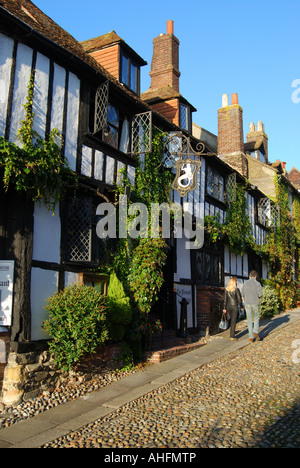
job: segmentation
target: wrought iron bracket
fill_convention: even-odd
[[[172,133],[164,144],[164,154],[162,164],[165,168],[176,170],[176,175],[172,185],[172,188],[178,192],[183,199],[190,191],[196,190],[197,185],[197,175],[202,163],[199,157],[206,155],[213,155],[210,153],[205,153],[205,143],[201,141],[195,142],[189,137],[180,132]]]

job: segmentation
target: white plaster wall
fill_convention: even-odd
[[[183,239],[177,239],[177,274],[179,278],[190,279],[191,279],[191,273],[190,254],[190,250],[186,249],[185,246],[186,238],[181,238]]]
[[[28,87],[30,79],[32,63],[33,53],[32,49],[23,44],[19,43],[18,46],[16,60],[16,66],[14,88],[10,134],[9,140],[17,144],[21,144],[18,135],[18,131],[20,127],[20,123],[25,117],[25,110],[23,106],[26,102],[28,91]]]
[[[67,112],[66,136],[65,149],[65,155],[69,163],[71,170],[76,171],[77,145],[78,134],[79,112],[80,81],[72,72],[69,75],[68,97]]]
[[[116,181],[119,186],[121,184],[123,179],[123,174],[120,172],[123,168],[124,170],[124,163],[123,163],[119,161],[118,160],[117,167],[117,181]]]
[[[48,317],[48,313],[44,308],[46,304],[46,300],[55,293],[58,291],[58,272],[40,269],[41,268],[32,268],[31,277],[31,339],[35,341],[48,338],[47,336],[42,330],[43,323]]]
[[[53,93],[52,98],[51,120],[50,127],[51,131],[55,128],[59,130],[60,133],[62,133],[63,127],[63,121],[64,103],[65,93],[66,75],[66,71],[60,66],[54,63]]]
[[[79,275],[77,273],[71,272],[65,272],[65,287],[71,286],[73,284],[78,283],[79,279]]]
[[[48,58],[38,52],[37,54],[35,69],[34,96],[33,103],[34,121],[33,130],[37,132],[42,138],[45,138],[45,133],[47,112],[48,100],[49,83],[50,61]]]
[[[0,33],[0,136],[5,136],[6,121],[8,100],[9,88],[10,82],[14,41],[6,36]]]
[[[106,169],[105,182],[108,184],[113,184],[114,182],[114,166],[115,162],[114,158],[110,157],[111,156],[106,156]]]
[[[132,166],[128,165],[127,172],[127,176],[129,180],[129,181],[133,186],[135,182],[135,168]]]
[[[82,160],[81,171],[82,175],[84,175],[88,177],[91,177],[92,175],[92,148],[85,146],[83,146],[82,151]]]
[[[95,152],[94,172],[94,176],[96,180],[98,180],[102,181],[103,177],[103,163],[104,157],[103,153],[97,150]]]
[[[61,230],[61,225],[59,211],[59,206],[56,207],[55,214],[54,216],[51,210],[50,212],[43,204],[35,203],[34,210],[34,224],[33,247],[33,260],[46,261],[56,263],[60,263],[60,252]]]

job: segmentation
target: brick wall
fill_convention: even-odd
[[[223,309],[224,299],[224,288],[217,287],[201,286],[197,286],[197,322],[198,326],[201,330],[205,330],[209,329],[210,334],[214,334],[216,331],[215,323],[218,322],[219,317],[213,316],[216,314],[218,315],[217,309]]]

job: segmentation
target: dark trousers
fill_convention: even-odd
[[[227,311],[229,314],[231,319],[230,330],[230,338],[234,338],[235,336],[235,329],[238,316],[238,308],[231,308]]]

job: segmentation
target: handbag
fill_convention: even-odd
[[[222,330],[227,330],[228,326],[228,321],[226,317],[226,314],[223,312],[221,320],[219,324],[219,328]]]

